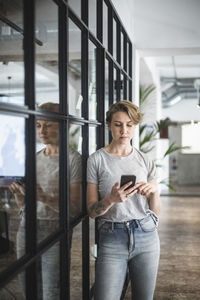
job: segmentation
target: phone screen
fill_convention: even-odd
[[[126,189],[128,189],[134,186],[136,181],[136,176],[134,175],[122,175],[121,178],[120,187],[121,187],[131,181],[134,182]]]

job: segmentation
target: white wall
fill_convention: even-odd
[[[134,1],[132,0],[111,0],[119,16],[126,31],[133,43],[134,37],[134,24],[133,19],[134,5]]]

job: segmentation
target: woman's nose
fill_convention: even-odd
[[[42,134],[43,133],[46,131],[46,126],[41,126],[40,130]]]
[[[126,133],[127,129],[126,126],[122,126],[121,129],[121,133]]]

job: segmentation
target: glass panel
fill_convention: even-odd
[[[38,295],[38,299],[60,299],[60,247],[60,243],[58,242],[55,244],[45,252],[42,255],[37,261],[37,281]]]
[[[36,25],[35,27],[36,37],[41,44],[36,43],[36,100],[37,104],[49,101],[55,102],[59,103],[59,88],[58,65],[58,10],[57,6],[54,2],[49,0],[42,1],[36,0]],[[46,12],[48,6],[48,15]]]
[[[127,100],[131,100],[129,98],[129,80],[127,80],[127,98],[126,96]]]
[[[117,24],[114,18],[113,20],[113,57],[116,61],[117,55],[117,39],[116,37],[117,33]]]
[[[36,151],[37,149],[36,160],[36,169],[37,207],[38,233],[38,242],[45,238],[54,231],[58,230],[59,222],[58,218],[59,216],[59,126],[58,122],[53,121],[47,118],[43,119],[38,118],[36,124],[37,138]],[[58,103],[44,103],[38,108],[42,111],[58,112]]]
[[[127,81],[126,76],[123,76],[124,80],[123,78],[123,99],[126,100],[128,99],[127,94]],[[125,92],[126,90],[126,94]]]
[[[95,277],[95,262],[97,255],[97,245],[95,245],[95,220],[90,218],[90,230],[89,234],[90,238],[90,287],[91,289],[94,283]]]
[[[74,124],[70,124],[69,131],[69,153],[70,175],[70,219],[72,220],[76,217],[80,215],[82,211],[82,158],[80,153],[82,152],[82,135],[81,126]]]
[[[25,147],[24,140],[25,138],[24,119],[19,117],[0,115],[0,271],[5,268],[9,264],[24,254],[24,251],[19,250],[19,246],[23,248],[25,234],[24,229],[25,218],[22,212],[24,205],[25,186],[24,182],[25,168]],[[17,255],[16,252],[16,247],[17,249]]]
[[[96,127],[89,127],[89,155],[90,155],[95,152],[97,147],[96,140]]]
[[[90,0],[88,1],[89,9],[89,28],[92,33],[96,36],[96,8],[97,10],[96,5],[96,0]]]
[[[0,289],[0,299],[5,300],[11,300],[15,299],[16,300],[20,300],[25,299],[25,295],[23,295],[22,289],[22,285],[20,283],[20,278],[21,278],[23,273],[21,273],[17,276],[4,287]]]
[[[105,60],[105,119],[106,117],[106,112],[108,111],[109,105],[109,64],[108,60]]]
[[[69,104],[69,112],[71,115],[75,115],[79,117],[81,116],[81,107],[83,99],[82,95],[81,94],[81,32],[79,28],[70,20],[69,21],[69,65],[68,82]]]
[[[96,119],[97,117],[97,104],[96,85],[96,52],[97,50],[95,46],[92,42],[89,41],[89,59],[88,78],[89,96],[89,119]]]
[[[70,289],[71,295],[70,299],[74,300],[78,299],[82,299],[82,249],[82,225],[80,222],[73,230],[72,240],[71,253],[71,258],[70,279]]]
[[[124,35],[121,31],[121,66],[124,67]]]
[[[68,0],[68,1],[70,8],[72,8],[75,13],[81,18],[81,0]]]
[[[108,8],[106,4],[105,3],[104,1],[103,3],[103,44],[106,49],[108,48]]]
[[[117,100],[117,71],[114,67],[114,92],[113,99],[114,97],[113,102],[114,104]]]
[[[107,125],[105,128],[105,145],[108,145],[109,143],[109,130]]]
[[[127,42],[127,73],[130,75],[129,69],[130,71],[129,63],[130,59],[129,61],[129,42]]]
[[[1,33],[0,38],[0,102],[12,103],[13,104],[24,105],[24,78],[23,37],[23,1],[18,0],[15,4],[11,1],[3,1],[2,6],[1,13],[6,22],[0,21],[0,29]],[[6,23],[9,22],[9,25]]]
[[[125,99],[124,98],[124,78],[123,74],[120,75],[121,79],[121,83],[120,96],[120,100],[127,100]]]

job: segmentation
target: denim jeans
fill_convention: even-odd
[[[96,267],[94,297],[95,300],[116,300],[120,299],[126,275],[127,269],[128,267],[130,276],[132,289],[132,299],[137,300],[152,300],[154,292],[156,281],[159,260],[160,252],[160,245],[157,230],[156,218],[152,213],[145,218],[122,223],[105,222],[99,229],[99,246]]]
[[[44,253],[42,254],[41,258],[37,262],[37,274],[38,296],[38,300],[55,300],[59,299],[60,295],[60,273],[59,269],[60,263],[60,258],[59,254],[60,252],[59,247],[59,243],[56,243]],[[20,226],[17,235],[17,258],[19,258],[25,254],[25,230],[24,226]],[[40,241],[52,232],[49,232],[49,221],[40,221],[38,225],[38,241]],[[18,275],[23,295],[25,300],[25,273],[23,272]],[[55,230],[56,228],[58,222],[55,222]]]

